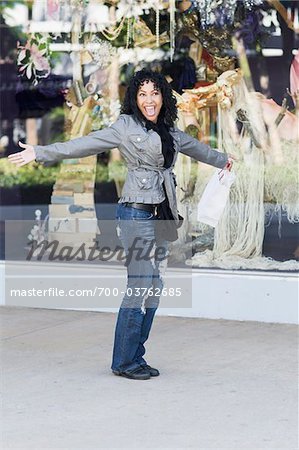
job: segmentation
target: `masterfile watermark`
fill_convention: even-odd
[[[70,245],[64,245],[57,240],[49,241],[45,239],[39,242],[36,240],[31,241],[28,247],[28,252],[25,260],[29,261],[35,259],[39,261],[43,259],[50,261],[70,262],[71,261],[102,261],[106,262],[114,260],[125,262],[127,266],[133,259],[137,261],[146,260],[152,260],[161,261],[168,257],[163,246],[157,246],[154,239],[147,240],[140,237],[136,237],[126,252],[123,247],[117,245],[114,249],[108,246],[100,247],[97,241],[91,246],[83,242],[78,248]],[[146,251],[144,249],[146,245]]]
[[[192,306],[192,268],[183,264],[171,266],[173,246],[160,239],[151,239],[143,232],[136,236],[132,233],[129,237],[123,235],[131,232],[134,227],[143,230],[143,224],[139,223],[126,224],[121,229],[122,235],[118,235],[118,223],[114,220],[98,221],[99,234],[92,233],[85,228],[84,232],[66,232],[67,227],[60,233],[47,231],[40,239],[29,239],[30,231],[34,225],[33,221],[6,221],[5,246],[6,262],[5,267],[6,295],[5,304],[9,305],[54,308],[69,308],[98,309],[119,307],[124,299],[135,301],[152,299],[160,307],[186,308]],[[177,252],[184,255],[184,244],[181,240]],[[191,248],[187,246],[186,258],[191,258]]]
[[[34,288],[28,289],[11,289],[9,294],[13,297],[68,297],[68,296],[72,297],[76,296],[83,297],[102,297],[100,296],[107,297],[125,295],[128,297],[143,296],[167,296],[165,295],[174,296],[182,296],[182,289],[179,287],[175,288],[152,288],[154,287],[146,288],[128,288],[124,291],[121,291],[116,287],[111,288],[107,287],[99,287],[97,286],[93,289],[71,289],[67,290],[63,289],[59,289],[55,287],[51,287],[46,289],[38,289]]]

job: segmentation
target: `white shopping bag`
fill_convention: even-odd
[[[198,204],[197,216],[197,220],[201,222],[205,223],[214,227],[216,226],[223,212],[228,199],[229,195],[230,188],[235,179],[235,174],[226,169],[221,170],[217,169],[217,170],[212,177],[208,183]]]

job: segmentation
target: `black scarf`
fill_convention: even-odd
[[[168,168],[170,167],[173,161],[174,155],[174,147],[173,138],[169,132],[169,128],[165,124],[163,119],[158,118],[157,123],[146,120],[146,126],[147,130],[151,129],[158,133],[161,139],[162,145],[162,153],[164,157],[164,163],[163,167]],[[165,184],[163,181],[163,187],[165,195],[165,200],[158,205],[157,212],[158,218],[162,220],[174,220],[173,215],[170,208],[166,190],[165,188]]]
[[[145,119],[145,123],[147,130],[151,129],[158,133],[161,139],[162,145],[162,153],[164,157],[164,167],[169,168],[173,162],[174,152],[174,147],[173,138],[169,132],[169,128],[165,124],[163,119],[158,118],[157,124],[151,121]]]
[[[156,235],[163,239],[171,241],[175,241],[178,237],[177,228],[174,224],[174,218],[172,212],[170,208],[166,190],[165,187],[165,183],[163,183],[163,186],[165,197],[164,201],[158,205],[157,210],[157,216],[159,220],[156,223]],[[145,123],[147,130],[151,129],[158,133],[161,139],[162,145],[162,153],[164,157],[164,163],[163,167],[168,168],[170,167],[173,161],[174,155],[174,145],[173,138],[169,132],[169,128],[164,123],[163,119],[158,119],[156,124],[145,119]]]

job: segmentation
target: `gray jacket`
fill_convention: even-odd
[[[197,160],[222,169],[227,162],[227,155],[219,152],[176,128],[170,130],[173,137],[175,154],[171,167],[167,169],[163,168],[164,161],[161,140],[158,134],[152,130],[147,131],[145,127],[129,115],[121,114],[116,122],[109,127],[63,143],[57,143],[44,146],[35,145],[36,161],[41,162],[52,162],[70,158],[80,158],[104,152],[117,146],[128,168],[128,173],[119,202],[135,202],[151,204],[161,203],[165,197],[162,185],[164,180],[170,207],[177,222],[178,216],[173,168],[179,151]]]

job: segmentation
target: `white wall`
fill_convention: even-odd
[[[172,308],[164,307],[163,298],[158,312],[159,315],[166,315],[188,317],[196,317],[214,319],[220,319],[282,323],[298,324],[298,274],[234,271],[208,270],[192,269],[192,306],[183,308]],[[0,263],[0,304],[5,305],[5,280],[4,263]],[[183,270],[179,269],[168,269],[172,276],[179,277]],[[103,311],[117,311],[116,308],[98,308],[92,310]],[[24,298],[21,306],[32,306],[32,304],[24,304]],[[73,269],[80,270],[80,266]]]
[[[192,309],[183,309],[172,311],[165,309],[161,309],[160,314],[175,315],[190,317],[198,317],[214,319],[246,320],[266,322],[289,323],[298,323],[298,279],[297,275],[269,273],[260,273],[237,271],[207,271],[193,270],[192,301]]]

